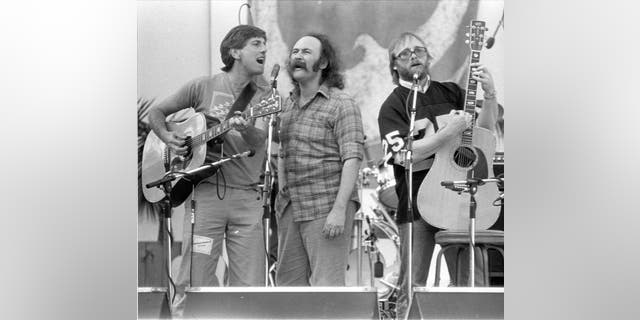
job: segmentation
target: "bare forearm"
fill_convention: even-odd
[[[479,127],[485,128],[493,131],[497,120],[498,109],[497,105],[498,105],[497,101],[494,97],[493,99],[485,99],[483,102],[482,110],[479,114],[477,121],[478,128]]]
[[[248,145],[252,148],[256,148],[262,146],[266,142],[267,134],[264,130],[257,128],[253,126],[248,126],[245,130],[240,133],[242,137]]]
[[[359,169],[361,164],[361,160],[357,158],[352,158],[346,160],[343,165],[341,176],[340,184],[339,188],[333,208],[334,209],[346,210],[347,204],[355,187]]]
[[[417,140],[413,142],[413,156],[415,162],[420,161],[426,159],[436,153],[437,150],[447,141],[451,138],[451,134],[443,129],[443,130],[436,133],[432,135],[424,137],[423,139]]]
[[[148,117],[149,123],[151,128],[157,136],[161,137],[165,136],[168,130],[167,129],[165,120],[166,116],[162,110],[155,108],[149,109]]]

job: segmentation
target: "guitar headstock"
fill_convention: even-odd
[[[249,115],[251,117],[260,117],[279,112],[281,111],[281,100],[280,96],[270,96],[269,98],[261,100],[257,105],[251,108]]]
[[[470,24],[467,28],[468,32],[465,35],[469,38],[465,42],[470,45],[471,50],[479,51],[483,49],[482,48],[484,43],[484,33],[489,29],[484,25],[486,25],[484,21],[472,20]]]

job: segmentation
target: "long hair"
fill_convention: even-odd
[[[310,33],[303,36],[308,36],[313,37],[319,40],[321,44],[320,58],[313,66],[313,71],[318,71],[320,64],[327,62],[326,68],[322,70],[321,75],[320,83],[325,85],[330,88],[335,87],[339,89],[344,89],[344,76],[340,73],[341,69],[341,63],[339,59],[337,51],[327,36],[319,33]],[[292,78],[294,86],[297,87],[297,82]]]
[[[256,37],[262,38],[266,40],[266,35],[265,31],[257,27],[249,25],[238,25],[229,31],[221,42],[220,47],[221,58],[224,65],[220,70],[227,72],[231,70],[235,61],[230,52],[231,49],[240,49],[244,47],[249,39]]]

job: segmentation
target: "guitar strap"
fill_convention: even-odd
[[[225,119],[231,118],[236,111],[240,111],[240,112],[244,111],[246,107],[249,103],[253,97],[256,91],[255,84],[251,81],[242,91],[239,96],[231,107]]]
[[[230,119],[236,111],[244,111],[256,92],[255,84],[252,82],[248,83],[241,92],[239,96],[232,105],[224,120]],[[205,118],[207,123],[207,128],[211,128],[213,126],[218,124],[219,120],[211,117],[205,114]],[[222,135],[208,143],[215,144],[222,144],[224,135]]]

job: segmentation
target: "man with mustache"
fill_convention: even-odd
[[[429,79],[429,63],[431,58],[423,40],[413,33],[404,32],[389,46],[389,66],[393,81],[397,86],[384,102],[379,112],[378,121],[381,137],[393,154],[393,165],[396,184],[396,193],[399,199],[396,218],[402,243],[401,250],[402,262],[400,274],[401,288],[397,302],[398,319],[403,318],[407,307],[407,278],[405,274],[408,248],[408,222],[412,221],[413,239],[412,258],[412,286],[425,286],[435,245],[435,233],[440,230],[427,223],[420,215],[416,206],[417,191],[428,172],[438,148],[451,139],[460,137],[461,133],[471,125],[471,115],[463,111],[466,92],[453,82],[440,82]],[[478,126],[492,130],[496,124],[497,107],[495,86],[491,75],[486,67],[478,63],[472,63],[472,78],[481,83],[484,93],[484,106],[477,120]],[[405,177],[405,165],[403,155],[398,152],[404,148],[409,131],[410,111],[413,97],[412,86],[414,75],[417,75],[418,92],[417,96],[413,151],[413,175],[412,179],[413,209],[413,217],[408,217],[408,189]],[[444,127],[438,127],[437,116],[451,115],[451,121]],[[455,259],[446,259],[450,268],[455,263]]]
[[[184,229],[182,250],[183,257],[176,283],[176,315],[180,315],[184,306],[184,289],[186,285],[197,286],[219,286],[215,273],[225,237],[229,266],[229,286],[264,286],[264,246],[261,215],[262,203],[257,185],[261,182],[260,177],[264,163],[267,122],[263,119],[248,121],[235,115],[228,120],[233,129],[224,135],[222,146],[211,142],[207,146],[207,162],[253,149],[255,157],[237,159],[224,163],[215,174],[200,182],[185,203]],[[178,132],[168,131],[165,122],[167,116],[183,109],[190,108],[205,115],[208,123],[224,121],[231,112],[231,105],[241,96],[254,106],[270,93],[269,86],[262,77],[266,52],[266,34],[262,29],[247,25],[239,25],[230,30],[220,44],[221,58],[224,64],[223,72],[210,77],[199,78],[189,82],[174,94],[155,106],[148,114],[153,131],[177,154],[187,154],[186,136]],[[192,206],[195,213],[192,247],[191,218]]]
[[[309,34],[299,39],[290,51],[287,70],[294,84],[294,90],[284,104],[280,119],[280,148],[278,164],[278,175],[280,190],[276,202],[276,212],[278,219],[279,236],[278,263],[276,271],[276,283],[280,286],[344,286],[347,258],[350,247],[353,219],[359,204],[355,185],[363,154],[364,136],[360,111],[353,98],[342,91],[344,84],[336,51],[324,34]]]

